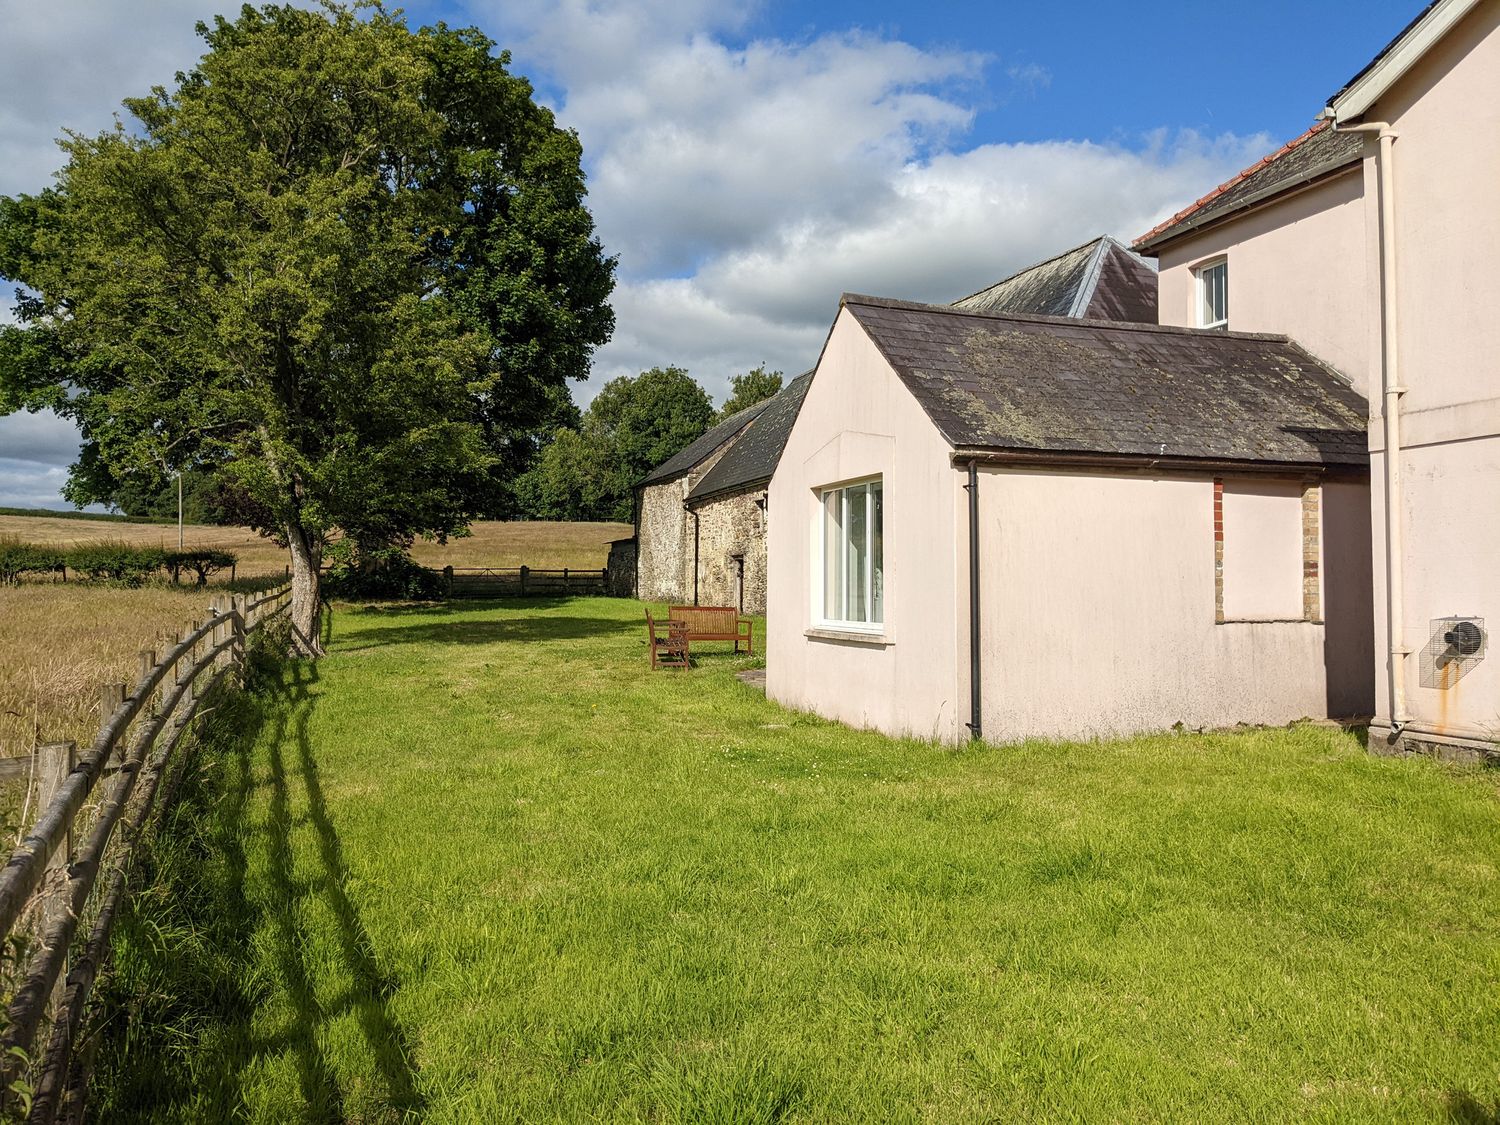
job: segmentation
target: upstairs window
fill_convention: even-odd
[[[830,625],[872,628],[883,623],[883,499],[882,480],[876,479],[824,491],[822,495],[823,525],[823,621]]]
[[[1222,258],[1201,266],[1195,271],[1198,293],[1198,326],[1205,328],[1227,328],[1228,306],[1227,259]]]

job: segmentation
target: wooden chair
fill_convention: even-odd
[[[686,626],[680,620],[668,620],[665,635],[660,633],[651,611],[647,608],[645,615],[648,628],[648,643],[652,670],[667,668],[686,670],[690,667],[689,638]]]

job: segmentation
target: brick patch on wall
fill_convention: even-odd
[[[1301,498],[1302,524],[1303,596],[1303,618],[1308,621],[1321,623],[1320,574],[1320,515],[1321,487],[1316,479],[1308,479],[1303,482]]]
[[[1222,478],[1214,478],[1213,485],[1214,559],[1215,593],[1215,621],[1222,624],[1225,620],[1224,603],[1224,543],[1223,500],[1224,482]]]

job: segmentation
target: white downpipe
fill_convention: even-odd
[[[1406,708],[1405,661],[1410,652],[1404,641],[1404,550],[1402,506],[1400,407],[1405,388],[1399,378],[1396,234],[1392,156],[1397,133],[1388,122],[1370,122],[1343,126],[1334,120],[1335,131],[1376,133],[1380,145],[1378,159],[1381,305],[1383,406],[1387,619],[1390,715],[1393,732],[1397,733],[1411,720]]]

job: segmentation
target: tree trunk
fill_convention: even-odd
[[[286,529],[291,558],[291,590],[292,594],[290,614],[293,652],[297,655],[316,658],[324,653],[320,635],[320,581],[321,545],[311,538],[300,528],[293,526]]]

